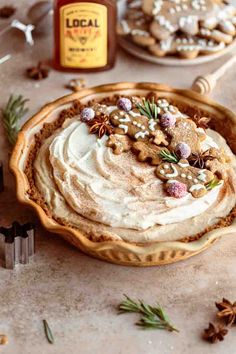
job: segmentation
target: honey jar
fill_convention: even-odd
[[[116,49],[116,3],[112,0],[85,0],[81,1],[75,0],[55,0],[54,17],[55,48],[54,65],[56,69],[64,71],[93,72],[111,69],[115,63]]]

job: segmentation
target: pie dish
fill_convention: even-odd
[[[194,0],[178,1],[147,0],[139,1],[134,0],[128,1],[123,0],[119,4],[119,18],[118,31],[120,44],[125,50],[138,57],[155,63],[169,65],[189,65],[198,64],[213,60],[225,54],[233,49],[235,45],[235,40],[236,10],[234,6],[221,0],[204,0],[202,3]]]
[[[170,263],[189,257],[202,251],[218,238],[235,230],[234,220],[236,195],[235,180],[236,122],[235,115],[227,109],[192,91],[174,89],[164,85],[145,83],[119,83],[87,89],[60,99],[47,105],[23,127],[12,155],[10,166],[16,178],[18,200],[35,208],[45,228],[61,235],[84,252],[115,263],[135,265],[150,265]],[[206,129],[207,122],[211,128]]]

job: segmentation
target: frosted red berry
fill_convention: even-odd
[[[166,128],[174,126],[176,122],[176,118],[175,117],[172,113],[168,112],[167,112],[163,114],[160,119],[160,123],[162,127]]]
[[[81,116],[80,114],[81,120],[81,121],[86,122],[92,120],[95,116],[95,112],[92,108],[88,107],[86,108],[84,108],[81,112]]]
[[[176,181],[177,182],[169,183],[167,185],[166,192],[172,197],[177,198],[181,198],[185,196],[187,192],[187,186],[183,183]]]
[[[191,150],[190,146],[187,143],[181,142],[176,145],[175,152],[178,156],[179,157],[182,159],[187,159],[191,154]]]
[[[132,109],[132,103],[130,99],[126,98],[120,98],[117,102],[117,107],[121,110],[128,112]]]

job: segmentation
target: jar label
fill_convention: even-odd
[[[88,3],[78,2],[80,3],[71,4],[61,7],[60,12],[60,61],[62,66],[74,68],[96,68],[106,66],[107,62],[108,44],[108,30],[107,7],[97,3]]]

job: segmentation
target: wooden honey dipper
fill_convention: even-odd
[[[219,68],[210,74],[202,76],[198,76],[195,80],[192,85],[192,90],[193,90],[203,95],[205,94],[209,94],[214,88],[216,86],[217,82],[233,64],[236,63],[236,55],[234,55],[224,64]]]

